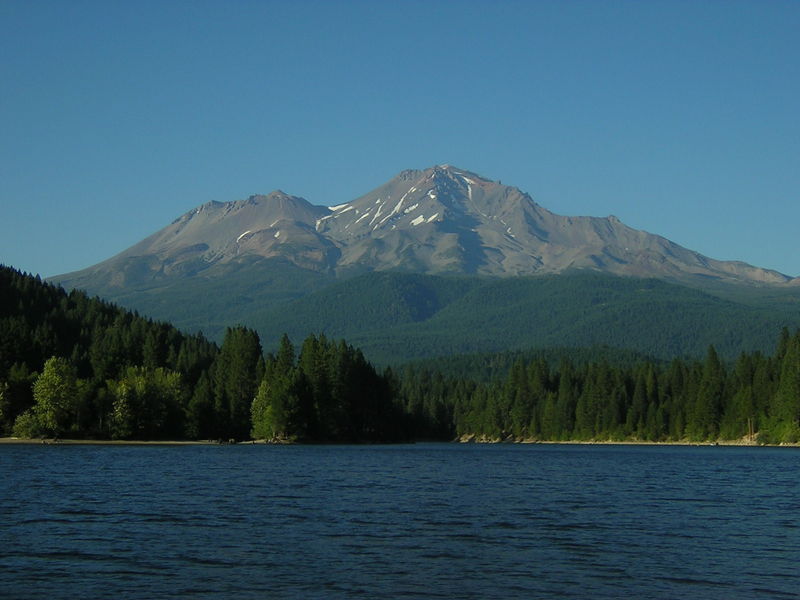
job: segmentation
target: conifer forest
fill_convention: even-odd
[[[745,440],[761,443],[792,443],[800,441],[800,332],[777,331],[773,353],[742,353],[735,361],[723,361],[711,345],[704,357],[621,361],[599,354],[590,358],[521,357],[489,380],[423,362],[376,369],[355,346],[316,333],[295,345],[285,334],[276,345],[277,351],[265,354],[257,332],[244,326],[228,327],[221,345],[131,312],[79,291],[70,292],[8,267],[0,267],[0,434],[15,437],[138,440],[261,440],[281,442],[387,442],[454,439],[556,441],[560,440],[698,442]]]

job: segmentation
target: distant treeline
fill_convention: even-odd
[[[332,341],[323,336],[308,336],[297,351],[285,335],[275,353],[264,356],[258,334],[245,327],[229,328],[220,347],[199,335],[185,335],[168,324],[156,322],[77,291],[70,292],[9,268],[0,266],[0,430],[24,437],[67,437],[131,439],[256,439],[311,441],[395,441],[413,439],[452,439],[457,436],[550,440],[591,439],[694,440],[736,439],[750,435],[769,443],[798,441],[800,434],[800,335],[783,330],[774,355],[744,354],[732,365],[725,365],[711,346],[704,361],[675,360],[666,364],[645,359],[608,362],[602,357],[577,362],[561,351],[558,365],[540,356],[524,356],[490,379],[461,372],[447,375],[422,363],[396,370],[376,371],[359,350],[342,341]],[[476,364],[475,373],[488,373]]]
[[[410,368],[402,373],[401,397],[419,427],[430,427],[430,436],[474,436],[490,439],[700,441],[741,439],[749,436],[763,443],[797,442],[800,438],[800,331],[792,335],[784,328],[772,357],[757,353],[743,354],[730,367],[722,363],[712,345],[703,361],[674,360],[668,364],[646,360],[634,365],[614,366],[603,360],[576,365],[566,357],[554,368],[543,358],[516,362],[506,376],[487,383],[463,377],[447,377],[420,367]]]

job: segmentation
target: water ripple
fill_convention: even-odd
[[[422,445],[353,447],[72,447],[0,446],[0,598],[7,599],[109,598],[143,599],[377,598],[650,598],[702,597],[706,599],[795,598],[800,588],[797,485],[800,469],[796,453],[765,449]]]

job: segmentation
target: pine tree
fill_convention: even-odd
[[[214,407],[214,396],[211,378],[207,372],[203,372],[196,385],[189,401],[186,413],[185,434],[190,439],[211,439],[220,435],[217,429]]]
[[[243,327],[227,328],[225,337],[214,367],[214,389],[215,409],[220,425],[218,432],[222,438],[247,439],[251,429],[251,406],[259,384],[258,372],[261,355],[261,347],[258,335],[255,331]]]
[[[710,346],[704,363],[697,393],[687,424],[687,431],[691,439],[699,441],[703,440],[716,439],[719,433],[719,426],[722,412],[724,388],[726,379],[723,366],[713,346]]]
[[[780,377],[777,391],[772,402],[771,415],[769,430],[771,441],[793,443],[800,440],[800,330],[788,342],[781,363]]]
[[[528,373],[522,360],[516,360],[509,374],[505,392],[507,404],[510,408],[510,431],[517,438],[527,437],[529,433],[528,429],[530,425],[534,408],[534,400],[529,385]]]
[[[647,376],[645,367],[643,366],[636,371],[634,388],[630,404],[627,411],[625,426],[626,435],[636,438],[642,438],[644,434],[647,411],[648,398],[647,389]]]
[[[555,429],[557,433],[556,439],[568,439],[573,435],[575,411],[580,391],[578,388],[578,383],[572,363],[567,360],[562,360],[559,370],[559,382],[555,415]]]
[[[755,418],[755,395],[753,389],[753,384],[755,357],[743,353],[737,361],[732,372],[729,376],[729,381],[724,409],[720,424],[720,438],[725,439],[737,439],[749,434],[752,429]]]

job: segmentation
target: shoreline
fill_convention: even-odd
[[[651,446],[674,446],[697,447],[701,446],[748,447],[800,447],[800,443],[790,443],[770,444],[760,443],[756,440],[755,436],[732,440],[694,441],[685,440],[669,441],[629,440],[544,440],[521,438],[490,438],[483,436],[477,436],[473,434],[465,434],[452,441],[457,443],[474,444],[533,444],[556,445],[624,445]]]
[[[221,445],[219,442],[211,440],[199,440],[195,441],[175,440],[98,440],[76,439],[30,438],[0,437],[0,445],[113,445],[131,445],[178,446],[207,445]]]
[[[608,445],[657,446],[712,447],[716,446],[725,447],[800,447],[800,443],[760,444],[751,439],[706,441],[702,442],[680,441],[613,440],[544,440],[522,439],[493,439],[475,436],[462,436],[453,440],[435,443],[479,444],[572,445],[604,446]],[[263,440],[249,440],[238,442],[221,442],[217,440],[105,440],[34,438],[0,437],[0,445],[97,445],[120,446],[208,446],[231,445],[319,445],[318,443],[286,442],[270,442]],[[402,442],[412,445],[418,441]]]

